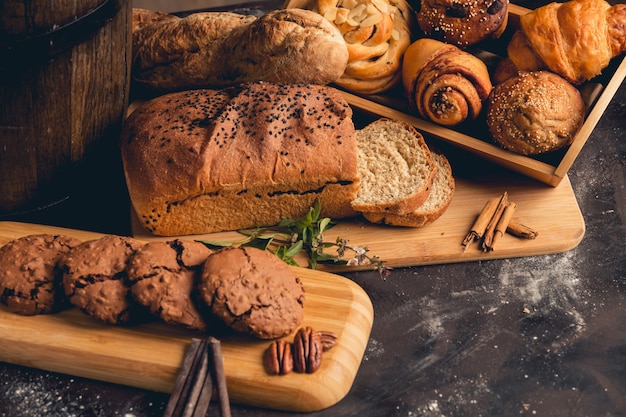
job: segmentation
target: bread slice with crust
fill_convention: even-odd
[[[422,227],[437,220],[448,208],[452,200],[455,189],[455,181],[449,161],[443,154],[433,152],[432,155],[437,167],[437,172],[434,179],[429,196],[422,206],[409,214],[401,215],[367,212],[362,214],[369,222],[385,224],[394,226],[415,227]]]
[[[354,133],[357,143],[357,163],[360,179],[360,186],[356,197],[351,203],[354,210],[365,213],[377,213],[403,215],[413,212],[427,200],[436,170],[436,166],[429,149],[422,135],[412,126],[403,122],[386,118],[380,118]]]

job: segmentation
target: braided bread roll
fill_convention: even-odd
[[[626,51],[626,4],[618,4],[614,6],[603,0],[573,0],[563,3],[551,3],[536,9],[520,17],[520,29],[516,31],[507,47],[508,56],[517,69],[527,71],[548,69],[560,75],[571,83],[578,85],[600,74],[608,65],[611,59]]]
[[[471,54],[460,49],[456,46],[428,38],[421,38],[411,44],[405,53],[402,69],[402,79],[404,88],[407,94],[410,106],[418,111],[421,116],[438,124],[449,126],[457,125],[469,119],[474,119],[481,113],[484,103],[492,89],[492,85],[487,67],[480,59]]]
[[[401,65],[403,53],[411,42],[412,14],[406,0],[317,0],[316,11],[339,29],[346,43],[349,55],[344,74],[334,83],[347,90],[364,94],[378,94],[388,90],[399,84],[401,77]]]

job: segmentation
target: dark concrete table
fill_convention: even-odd
[[[396,269],[385,282],[373,272],[345,273],[369,294],[375,310],[375,321],[363,360],[351,391],[339,404],[312,416],[434,416],[625,416],[626,410],[626,85],[622,85],[568,174],[586,223],[586,234],[580,245],[567,253],[523,258]],[[0,417],[29,416],[114,416],[137,417],[162,415],[168,395],[0,363]],[[19,220],[83,228],[110,233],[128,233],[128,204],[125,193],[119,190],[120,178],[108,178],[101,191],[117,197],[94,203],[89,194]],[[232,405],[233,416],[269,417],[295,414]],[[219,415],[216,407],[209,414]]]

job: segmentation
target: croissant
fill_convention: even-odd
[[[573,84],[579,85],[600,74],[608,65],[611,59],[626,51],[626,4],[618,4],[614,6],[603,0],[572,0],[564,3],[551,3],[536,9],[520,17],[520,28],[514,34],[507,47],[507,54],[517,69],[526,71],[543,70],[548,69],[560,75]]]
[[[484,62],[470,53],[464,51],[454,45],[427,38],[421,38],[412,43],[405,52],[402,70],[402,83],[408,97],[409,105],[413,108],[424,118],[439,124],[449,126],[457,125],[469,119],[474,119],[481,113],[484,103],[492,89],[492,84],[488,70]]]
[[[337,27],[343,36],[349,52],[347,65],[343,74],[335,83],[346,90],[364,94],[378,94],[388,90],[399,84],[401,77],[401,65],[403,53],[411,42],[411,30],[413,14],[405,0],[317,0],[316,11]]]

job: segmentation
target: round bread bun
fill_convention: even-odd
[[[579,91],[565,79],[551,72],[546,71],[522,72],[495,87],[488,98],[486,116],[487,125],[494,140],[505,149],[524,155],[535,155],[553,151],[569,145],[584,122],[585,105]]]
[[[251,247],[228,247],[212,253],[205,261],[198,290],[201,300],[209,306],[213,314],[229,327],[236,331],[262,339],[271,339],[288,335],[299,327],[304,317],[304,288],[302,282],[293,269],[271,252]]]
[[[463,48],[477,43],[486,39],[500,37],[506,28],[508,21],[508,0],[421,0],[419,8],[416,12],[416,19],[422,31],[428,36]]]

